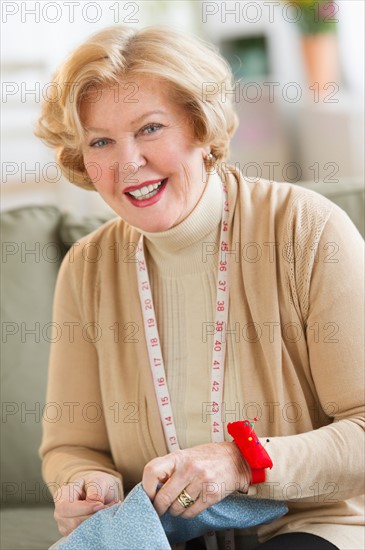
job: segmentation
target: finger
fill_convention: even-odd
[[[89,480],[87,479],[85,484],[86,492],[86,499],[90,501],[98,501],[103,502],[106,504],[120,500],[123,493],[122,487],[119,479],[113,476],[102,474],[102,475],[94,477]]]
[[[56,520],[62,518],[73,518],[80,517],[93,514],[95,512],[95,508],[101,505],[104,506],[104,504],[100,502],[81,500],[76,502],[72,502],[65,500],[61,500],[57,505],[55,509],[55,514]]]
[[[201,494],[200,490],[193,487],[193,485],[189,485],[181,492],[180,492],[175,501],[174,501],[169,509],[169,513],[174,516],[193,517],[203,509],[201,499]],[[193,501],[188,507],[184,506],[184,496]],[[187,516],[185,515],[189,509],[189,515]],[[179,498],[181,494],[181,502]],[[193,513],[193,515],[190,514]]]
[[[55,505],[59,501],[66,499],[72,502],[79,500],[85,499],[85,493],[84,489],[85,481],[84,479],[79,479],[74,481],[73,481],[59,487],[55,493],[53,498]]]
[[[93,511],[96,512],[104,509],[111,508],[109,507],[116,505],[114,504],[119,504],[122,502],[119,500],[114,500],[109,503],[105,504],[102,503],[94,505]]]
[[[105,493],[104,502],[106,504],[120,502],[123,496],[123,491],[121,483],[119,479],[113,477],[109,477]]]
[[[86,500],[89,501],[100,502],[104,503],[106,494],[108,491],[109,487],[107,487],[104,479],[97,478],[89,481],[86,481],[85,486]]]
[[[181,504],[177,507],[177,499],[178,497],[186,487],[193,484],[194,480],[184,467],[176,470],[173,474],[161,488],[157,493],[153,501],[153,504],[156,511],[161,517],[164,513],[174,505],[174,511],[176,514],[180,512]],[[191,498],[195,499],[199,494],[199,489],[191,489]]]
[[[144,468],[142,480],[142,485],[145,491],[151,500],[154,501],[157,493],[157,488],[159,483],[167,484],[166,482],[174,472],[176,467],[174,455],[170,454],[163,457],[151,460]]]

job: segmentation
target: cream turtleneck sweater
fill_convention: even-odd
[[[234,169],[223,175],[228,192],[230,229],[228,235],[230,270],[229,329],[237,331],[227,335],[223,421],[259,418],[255,428],[259,437],[271,439],[267,449],[274,463],[265,483],[254,486],[258,496],[288,501],[289,513],[275,522],[257,528],[260,541],[289,531],[304,531],[324,537],[343,550],[363,549],[363,476],[364,380],[363,357],[363,240],[348,218],[339,208],[317,194],[294,185],[257,180],[247,181]],[[56,286],[53,321],[62,329],[62,336],[51,345],[47,401],[57,405],[57,421],[44,417],[44,434],[40,451],[46,483],[61,484],[98,469],[120,477],[127,492],[140,480],[147,461],[167,453],[150,371],[137,285],[135,251],[141,232],[116,218],[81,240],[63,261]],[[199,202],[184,222],[164,233],[145,235],[146,253],[157,319],[180,447],[186,447],[210,441],[210,417],[202,415],[205,401],[209,402],[210,368],[213,338],[204,334],[204,322],[213,323],[218,254],[207,254],[219,238],[222,198],[219,178],[211,177]],[[91,243],[97,244],[101,253],[98,262],[88,262],[85,247]]]

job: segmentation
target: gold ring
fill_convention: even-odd
[[[177,498],[178,501],[185,509],[190,507],[195,502],[186,491],[185,488],[179,495]]]

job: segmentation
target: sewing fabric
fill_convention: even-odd
[[[170,550],[172,543],[183,542],[204,534],[211,530],[220,530],[232,528],[245,528],[270,522],[284,515],[288,509],[283,502],[264,499],[255,499],[235,492],[218,503],[210,507],[194,518],[188,519],[173,516],[167,512],[160,518],[156,512],[142,485],[138,484],[129,494],[124,501],[109,508],[98,512],[83,523],[57,545],[57,550],[113,550]]]

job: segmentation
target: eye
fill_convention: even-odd
[[[146,135],[150,135],[155,134],[158,130],[162,128],[164,126],[161,124],[156,123],[152,123],[143,127],[140,131],[141,134]]]
[[[110,142],[110,140],[106,138],[102,138],[94,140],[89,144],[90,147],[95,148],[95,147],[98,148],[103,147],[109,144]]]

